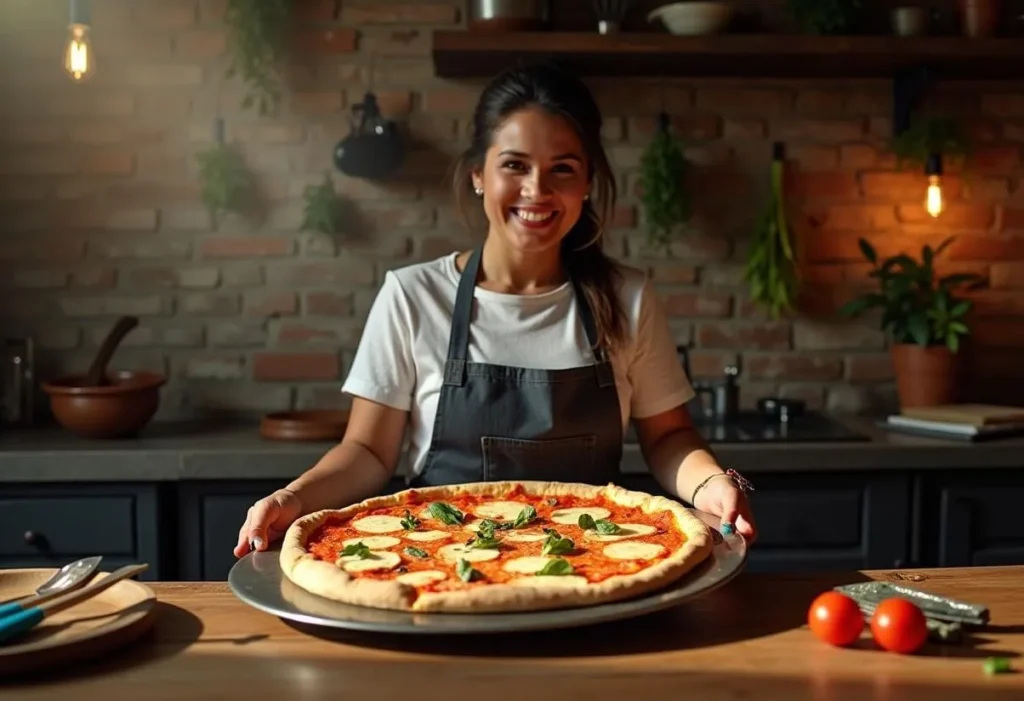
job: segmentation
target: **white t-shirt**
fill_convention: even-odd
[[[407,475],[419,475],[429,448],[447,353],[452,315],[460,274],[455,264],[456,252],[440,258],[387,272],[367,318],[361,339],[342,392],[410,412]],[[594,363],[579,315],[573,287],[568,281],[556,289],[536,296],[501,293],[475,287],[468,353],[468,361],[529,368],[562,369]],[[624,431],[631,417],[640,418],[656,415],[690,400],[695,394],[677,356],[662,307],[651,284],[642,271],[623,265],[620,298],[628,320],[629,342],[612,360]]]

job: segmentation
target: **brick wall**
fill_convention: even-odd
[[[83,370],[118,314],[137,314],[142,321],[115,357],[115,366],[156,368],[170,374],[161,418],[334,405],[366,313],[386,269],[442,254],[471,242],[456,223],[444,177],[451,156],[461,147],[479,82],[455,83],[433,78],[429,60],[430,30],[463,22],[454,2],[344,2],[338,19],[330,18],[331,3],[297,0],[304,23],[287,70],[288,91],[280,116],[269,119],[239,110],[240,87],[222,78],[225,63],[224,0],[93,0],[94,40],[100,71],[89,85],[71,85],[59,70],[67,3],[50,0],[11,0],[0,7],[0,144],[0,327],[5,335],[32,334],[39,344],[41,375]],[[969,179],[947,178],[951,207],[936,224],[922,212],[923,177],[897,171],[883,147],[891,129],[889,87],[885,82],[672,81],[663,96],[681,133],[691,140],[696,231],[680,242],[674,260],[646,255],[635,189],[637,166],[663,97],[655,83],[642,80],[593,82],[607,118],[606,143],[624,188],[609,249],[632,264],[649,269],[659,283],[677,340],[692,346],[694,375],[716,377],[725,363],[741,362],[744,403],[774,391],[842,411],[871,411],[892,403],[891,369],[883,337],[869,324],[838,322],[829,314],[865,276],[855,239],[865,234],[884,254],[957,233],[947,267],[987,273],[991,284],[976,295],[975,342],[970,350],[972,398],[1018,401],[1024,374],[1024,195],[1020,186],[1024,99],[1012,86],[944,86],[935,103],[966,117],[979,144]],[[302,190],[331,167],[331,148],[347,131],[349,106],[360,100],[371,77],[386,112],[407,126],[409,161],[394,181],[376,185],[332,175],[349,208],[346,232],[333,240],[299,231]],[[792,215],[807,262],[804,312],[792,321],[770,322],[748,304],[741,280],[742,258],[765,195],[770,147],[772,139],[786,140],[791,161]],[[240,145],[261,186],[262,219],[233,218],[212,232],[199,200],[194,152],[209,144],[218,107],[227,121],[227,137]]]

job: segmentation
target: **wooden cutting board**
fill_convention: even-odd
[[[952,404],[930,407],[907,408],[900,413],[906,417],[920,420],[961,424],[979,427],[1024,423],[1024,408],[1016,407],[981,404]]]

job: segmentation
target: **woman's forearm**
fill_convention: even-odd
[[[691,427],[674,431],[664,437],[645,454],[645,458],[655,478],[664,489],[676,497],[689,503],[697,486],[711,475],[724,473],[722,469],[713,455],[707,443],[695,429]]]
[[[303,515],[327,508],[340,508],[378,494],[386,486],[393,473],[368,449],[356,441],[345,440],[326,453],[313,467],[290,483],[286,488],[296,494],[301,502]]]

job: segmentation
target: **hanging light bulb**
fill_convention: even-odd
[[[926,211],[934,218],[939,216],[944,208],[943,198],[940,180],[942,173],[942,162],[941,155],[933,153],[928,157],[925,170],[928,182],[925,204]]]
[[[90,25],[89,14],[87,0],[70,0],[69,38],[64,54],[64,69],[70,78],[76,82],[81,82],[91,77],[95,71],[95,61],[92,45],[89,37]]]

